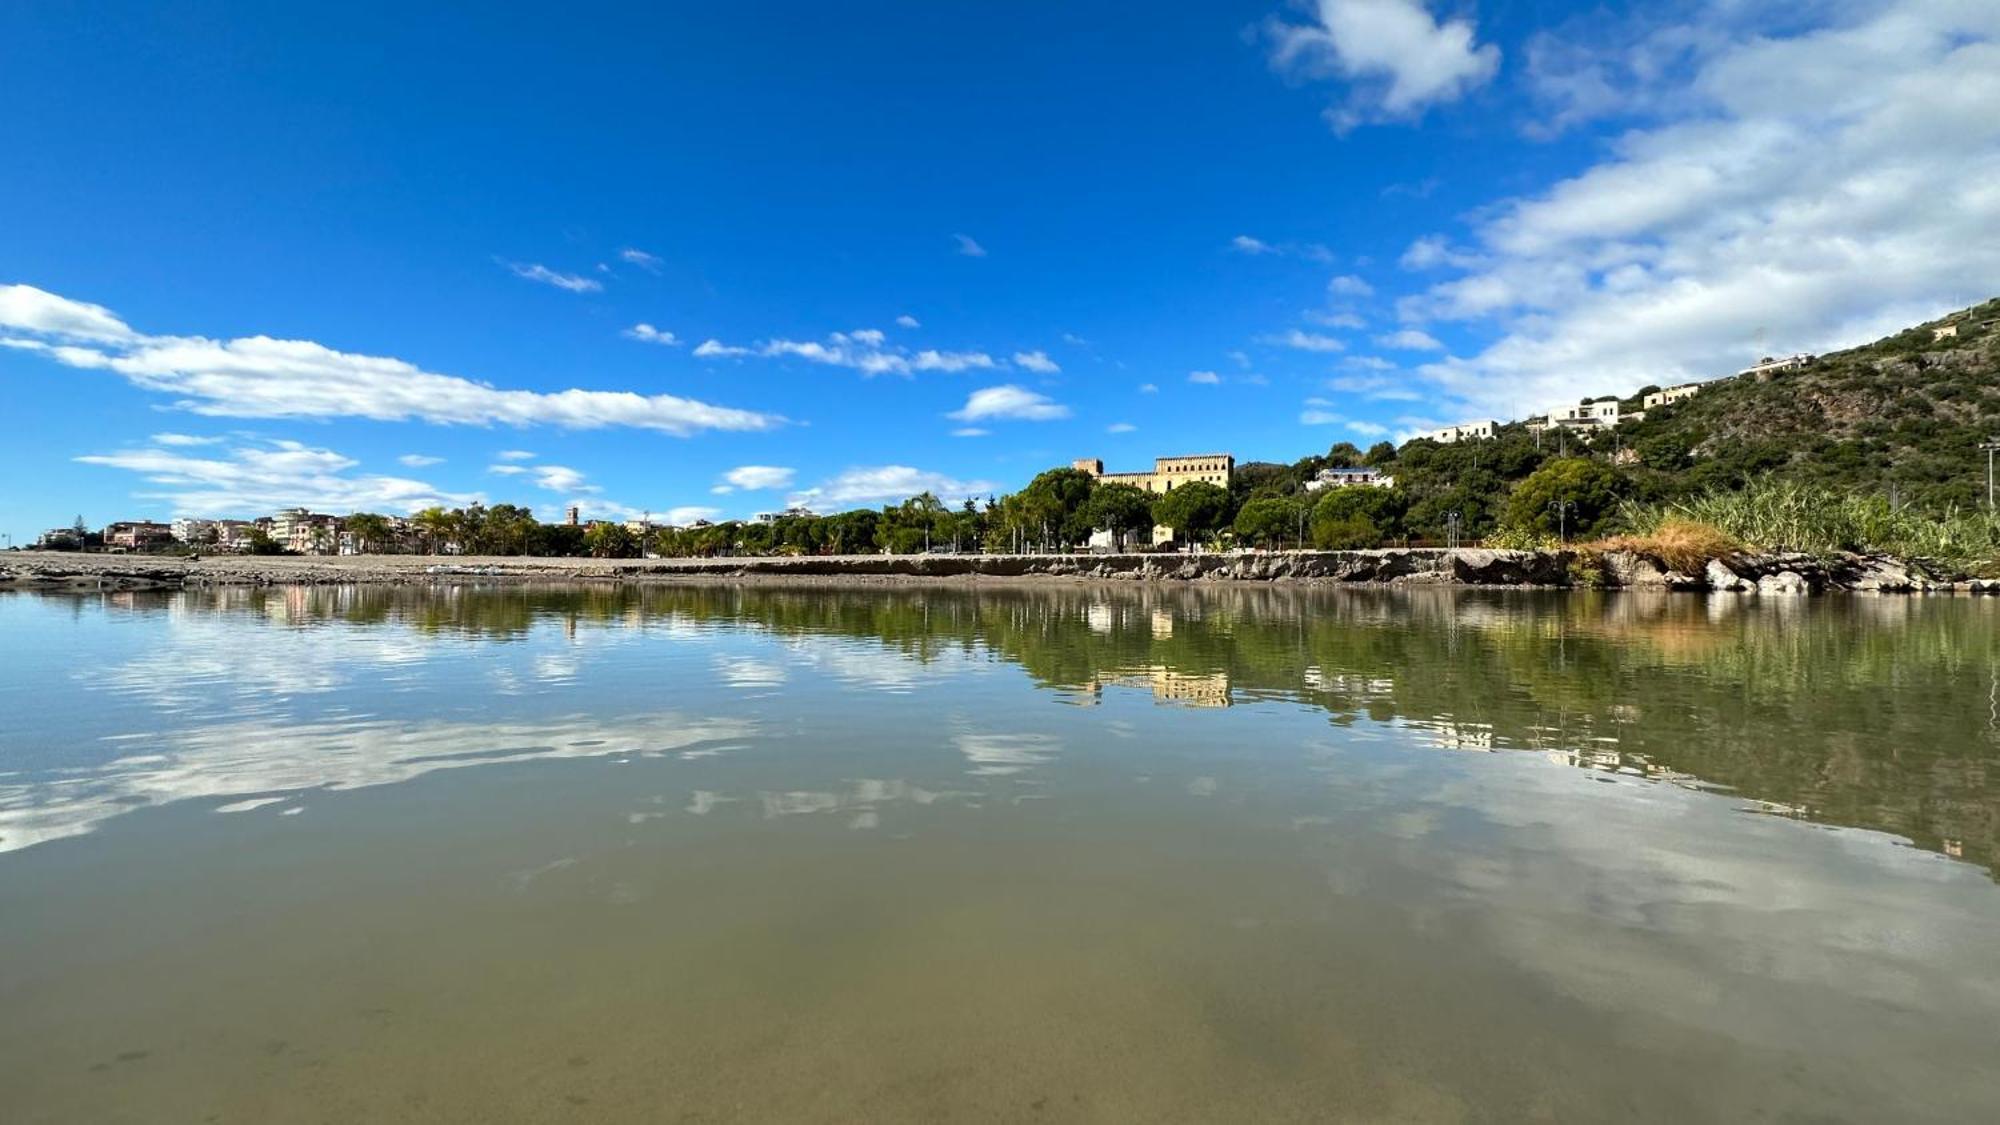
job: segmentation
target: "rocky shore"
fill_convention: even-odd
[[[1213,581],[1561,588],[1583,586],[1621,589],[1702,590],[1771,596],[1795,596],[1835,591],[2000,593],[2000,581],[1964,580],[1916,562],[1874,555],[1812,556],[1797,554],[1757,554],[1712,561],[1699,573],[1680,573],[1655,560],[1624,552],[1409,549],[1182,555],[885,555],[647,560],[415,556],[291,557],[209,556],[198,560],[159,556],[23,552],[0,553],[0,588],[88,591],[255,586],[370,584],[426,585],[470,581],[653,582],[700,579],[892,582],[954,580]]]

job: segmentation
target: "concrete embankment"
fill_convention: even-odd
[[[1181,555],[883,555],[647,560],[614,560],[499,557],[362,556],[337,558],[212,556],[197,560],[151,556],[22,552],[0,553],[0,588],[84,591],[341,584],[429,584],[480,581],[650,582],[701,579],[851,582],[1034,580],[1299,582],[1317,584],[1439,585],[1710,590],[1790,596],[1837,590],[1888,592],[1959,591],[2000,593],[2000,582],[1958,581],[1935,568],[1882,556],[1745,555],[1711,562],[1699,573],[1679,573],[1652,559],[1624,552],[1409,549]]]

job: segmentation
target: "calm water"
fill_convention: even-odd
[[[345,589],[0,600],[0,1111],[8,1122],[955,1120],[1253,1121],[1996,1120],[2000,1113],[2000,604],[1988,599],[1830,599],[1776,603],[1687,597],[1252,590],[832,591],[713,587],[667,589]]]

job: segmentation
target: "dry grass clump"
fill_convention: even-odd
[[[1667,517],[1660,520],[1647,531],[1604,538],[1589,544],[1589,549],[1601,552],[1622,551],[1654,559],[1674,571],[1685,574],[1698,574],[1713,560],[1744,551],[1744,543],[1729,533],[1709,523],[1681,517]]]

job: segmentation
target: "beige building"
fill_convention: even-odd
[[[1071,467],[1089,474],[1105,484],[1127,484],[1148,492],[1163,493],[1183,484],[1198,482],[1213,484],[1227,489],[1233,472],[1235,458],[1227,453],[1156,458],[1153,471],[1132,473],[1105,473],[1101,459],[1080,459],[1073,462]]]
[[[1689,383],[1665,388],[1643,397],[1642,406],[1648,410],[1678,402],[1695,396],[1703,388],[1701,383]]]

